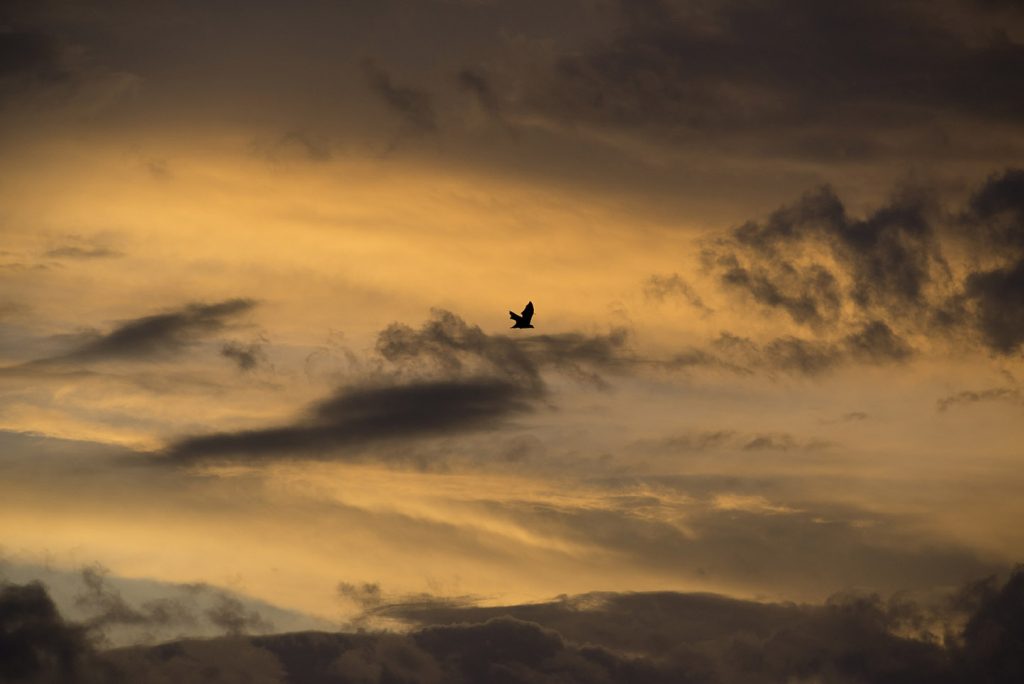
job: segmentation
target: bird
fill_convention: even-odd
[[[520,315],[510,311],[510,318],[515,321],[515,322],[512,328],[534,328],[531,322],[534,312],[534,305],[530,300]]]

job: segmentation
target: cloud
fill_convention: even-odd
[[[205,337],[225,330],[231,320],[251,310],[256,305],[252,299],[232,299],[212,304],[191,304],[181,309],[124,321],[107,334],[91,333],[83,335],[72,350],[61,355],[35,360],[14,368],[24,370],[43,366],[114,360],[137,361],[172,356],[183,351]]]
[[[707,313],[713,312],[704,303],[693,287],[677,274],[673,273],[669,276],[657,275],[652,275],[645,284],[644,293],[649,298],[663,301],[671,296],[678,296],[683,298],[693,307]]]
[[[173,462],[192,462],[200,459],[249,457],[257,460],[275,457],[304,456],[356,458],[359,449],[375,444],[492,429],[515,415],[531,412],[548,391],[541,372],[547,367],[581,381],[601,386],[604,382],[598,371],[616,370],[632,362],[624,351],[627,335],[625,330],[590,336],[577,333],[537,335],[521,339],[487,334],[448,311],[435,310],[432,317],[418,329],[397,322],[378,333],[376,352],[392,369],[361,385],[339,388],[332,396],[308,408],[296,421],[279,426],[188,437],[173,442],[165,453]]]
[[[731,237],[711,249],[724,283],[744,286],[762,304],[785,309],[796,323],[823,322],[819,311],[831,312],[830,321],[834,323],[844,297],[866,313],[877,310],[887,313],[911,312],[927,305],[926,289],[945,268],[934,227],[929,220],[930,201],[927,193],[917,190],[898,190],[891,200],[862,219],[850,218],[840,200],[830,188],[824,187],[801,198],[797,203],[775,210],[765,222],[748,222],[733,231]],[[793,260],[812,247],[824,248],[850,282],[847,291],[841,295],[835,274],[816,263],[797,263]],[[748,263],[754,277],[741,264]]]
[[[251,371],[259,367],[268,363],[262,344],[258,343],[243,344],[238,342],[231,341],[222,345],[220,353],[224,357],[234,362],[241,371]]]
[[[437,131],[436,117],[431,95],[424,91],[394,83],[390,75],[372,60],[367,59],[362,62],[362,68],[367,83],[374,94],[406,123],[411,130],[421,133],[433,133]]]
[[[977,343],[999,354],[1012,355],[1024,345],[1024,200],[1024,170],[1010,168],[986,178],[955,211],[940,211],[937,191],[921,187],[897,189],[886,203],[859,218],[849,216],[843,203],[829,187],[822,188],[772,212],[765,220],[746,222],[722,237],[704,243],[702,262],[728,292],[741,293],[769,311],[781,311],[797,325],[806,327],[813,337],[781,336],[760,344],[731,335],[719,339],[703,364],[726,360],[739,367],[760,365],[815,374],[845,362],[882,363],[907,361],[918,352],[906,339],[915,334],[959,345]],[[678,288],[672,280],[652,280],[659,295]],[[945,252],[955,255],[959,260],[951,264]],[[694,364],[702,360],[691,354]]]
[[[1017,568],[1004,582],[994,577],[972,582],[946,599],[914,602],[907,597],[847,592],[836,594],[823,604],[804,605],[756,602],[709,594],[663,592],[583,594],[535,604],[495,606],[430,604],[393,606],[388,612],[413,627],[407,634],[302,632],[250,637],[233,636],[200,641],[184,640],[98,652],[85,640],[82,629],[63,621],[41,584],[6,585],[0,591],[0,674],[13,681],[147,682],[189,681],[309,684],[330,681],[397,681],[438,684],[448,681],[491,681],[591,683],[701,682],[727,684],[791,681],[898,682],[1012,682],[1021,669],[1024,637],[1020,627],[1024,606],[1024,570]]]
[[[273,625],[264,619],[258,611],[247,607],[238,599],[223,593],[217,593],[216,603],[205,611],[205,615],[212,624],[220,628],[228,635],[236,636],[253,632],[268,632],[273,630]]]
[[[82,624],[97,641],[106,643],[111,636],[122,637],[129,633],[131,643],[154,642],[159,635],[179,634],[183,632],[197,633],[212,628],[213,633],[234,636],[250,633],[266,633],[273,630],[273,624],[265,618],[257,608],[222,590],[203,584],[176,585],[168,594],[134,604],[125,599],[122,594],[108,579],[109,571],[98,564],[82,568],[80,573],[83,589],[74,598],[75,607],[83,614]]]
[[[978,391],[964,390],[939,399],[936,404],[939,411],[945,411],[951,407],[956,405],[990,401],[999,401],[1018,402],[1022,399],[1019,390],[1012,388],[992,388]]]
[[[69,77],[61,63],[61,50],[55,38],[40,31],[21,29],[0,25],[0,83],[18,79],[22,81],[59,81]]]
[[[72,682],[77,680],[93,651],[83,628],[65,622],[44,587],[38,583],[19,585],[3,583],[0,587],[0,680],[14,682]]]
[[[556,57],[545,76],[534,81],[526,99],[534,111],[565,126],[591,125],[642,136],[682,148],[705,145],[716,149],[746,146],[775,155],[828,160],[882,156],[920,145],[914,126],[937,120],[949,127],[967,129],[966,118],[1008,123],[1024,103],[1019,86],[1024,47],[981,15],[934,11],[931,3],[912,1],[893,4],[877,0],[848,5],[823,4],[805,0],[788,4],[784,13],[768,1],[743,2],[724,0],[697,5],[667,0],[621,1],[614,33]],[[973,20],[993,29],[989,37],[978,39],[968,28]]]
[[[165,455],[174,462],[193,462],[203,459],[234,458],[261,459],[292,456],[353,457],[353,450],[376,443],[439,435],[449,435],[490,428],[512,415],[528,411],[537,394],[511,382],[487,378],[416,382],[393,386],[366,387],[340,390],[332,397],[313,406],[296,422],[278,427],[219,433],[185,438],[173,443]]]
[[[433,310],[433,317],[417,330],[403,324],[392,324],[378,335],[376,348],[383,358],[394,363],[413,363],[432,362],[448,373],[460,373],[470,369],[505,376],[534,390],[542,390],[541,369],[551,367],[575,377],[599,385],[604,383],[598,371],[615,371],[629,366],[633,360],[627,352],[628,332],[625,328],[614,329],[605,335],[586,335],[579,333],[543,334],[519,338],[486,334],[477,326],[471,326],[450,311]]]
[[[111,258],[123,256],[121,252],[105,247],[83,247],[71,245],[54,248],[47,251],[44,256],[55,258],[86,259]]]
[[[960,212],[957,228],[980,254],[986,266],[978,267],[966,276],[961,293],[951,298],[937,314],[937,318],[949,325],[961,324],[966,321],[978,330],[985,344],[995,352],[1006,355],[1014,354],[1024,343],[1024,198],[1024,170],[1012,168],[991,176],[971,196],[965,209]]]
[[[271,141],[260,139],[253,140],[250,145],[250,150],[255,154],[275,163],[296,159],[312,162],[326,162],[331,160],[333,156],[330,142],[324,137],[302,130],[292,130]]]

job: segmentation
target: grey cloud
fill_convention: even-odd
[[[297,422],[277,427],[203,435],[181,439],[170,446],[165,456],[175,462],[191,462],[203,459],[243,457],[257,460],[287,456],[353,457],[351,450],[374,443],[478,430],[492,427],[513,414],[529,411],[537,394],[511,382],[487,378],[415,382],[402,385],[359,388],[339,391],[336,395],[314,406]]]
[[[102,566],[92,565],[82,569],[80,574],[83,588],[74,598],[74,605],[82,616],[81,622],[98,643],[107,643],[113,639],[149,643],[161,636],[173,635],[185,632],[198,633],[202,632],[235,636],[248,633],[266,633],[273,630],[273,625],[257,608],[222,590],[203,584],[189,584],[170,587],[165,595],[135,603],[128,601],[109,579],[109,571]]]
[[[362,67],[367,83],[375,95],[404,121],[412,130],[422,133],[432,133],[437,131],[436,116],[431,96],[427,92],[395,83],[390,75],[372,60],[363,60]]]
[[[488,335],[477,326],[470,325],[454,314],[443,310],[434,310],[433,317],[417,330],[403,324],[393,324],[379,334],[376,349],[386,360],[393,362],[420,362],[427,358],[449,373],[459,373],[469,369],[499,374],[537,390],[543,387],[541,369],[552,367],[581,379],[602,384],[598,371],[614,371],[627,366],[633,361],[627,352],[628,330],[618,328],[605,335],[584,335],[579,333],[541,334],[517,339],[499,335]]]
[[[805,196],[795,204],[778,209],[763,223],[749,222],[733,231],[730,245],[717,255],[726,283],[742,258],[752,263],[761,278],[748,287],[762,303],[785,308],[797,322],[816,321],[811,314],[819,309],[837,311],[841,298],[834,276],[820,265],[810,265],[802,269],[785,256],[807,245],[816,243],[829,250],[838,264],[847,270],[853,287],[845,295],[862,310],[903,311],[919,309],[927,304],[925,288],[944,272],[945,264],[933,226],[929,220],[930,198],[920,191],[899,191],[889,202],[862,219],[848,218],[844,205],[831,189],[826,187]],[[793,281],[802,286],[801,298],[795,300],[774,293],[794,290]]]
[[[282,426],[187,437],[172,443],[165,454],[175,463],[207,458],[307,456],[359,458],[358,449],[372,444],[463,433],[493,428],[512,416],[530,412],[547,393],[541,370],[548,367],[588,383],[603,384],[598,370],[616,370],[631,362],[623,351],[628,335],[624,330],[593,336],[571,333],[533,336],[521,339],[487,334],[450,312],[437,310],[433,318],[417,329],[396,322],[379,333],[375,351],[396,369],[392,376],[382,376],[369,385],[339,389],[333,396],[312,406],[293,422]]]
[[[988,250],[994,252],[1009,249],[1018,254],[1024,249],[1024,169],[1010,168],[999,174],[994,174],[971,196],[966,209],[961,215],[960,221],[973,240]]]
[[[379,606],[383,600],[380,585],[376,583],[369,583],[355,584],[344,582],[340,582],[338,586],[338,592],[342,597],[355,603],[365,610]]]
[[[588,123],[655,136],[664,144],[699,145],[715,140],[723,146],[755,143],[778,155],[829,158],[876,154],[899,148],[902,141],[884,133],[896,130],[911,140],[914,124],[936,119],[957,127],[964,116],[1008,122],[1021,107],[1021,78],[1024,47],[1005,34],[978,41],[926,2],[823,4],[806,0],[788,4],[784,13],[771,3],[723,1],[696,5],[668,1],[618,2],[622,16],[614,36],[557,58],[546,79],[534,85],[529,101],[534,108],[554,120],[570,124]]]
[[[975,340],[998,354],[1013,355],[1024,345],[1024,206],[1024,171],[1011,168],[987,178],[958,210],[942,214],[935,191],[900,188],[887,203],[862,218],[851,218],[839,198],[825,187],[771,213],[764,221],[750,221],[732,230],[728,236],[706,243],[702,261],[728,290],[742,292],[767,308],[782,311],[798,324],[808,325],[814,338],[783,336],[760,345],[769,366],[817,374],[843,361],[879,363],[905,361],[916,354],[905,334],[933,335],[958,344]],[[723,359],[749,366],[755,344],[747,340],[747,350],[720,340],[711,359],[692,358],[691,366]],[[959,241],[969,246],[973,255],[964,259],[965,275],[959,281],[944,254],[943,246]],[[814,254],[823,250],[832,258],[829,268],[814,262]],[[672,288],[672,281],[658,282],[659,293]],[[735,361],[746,355],[746,363]]]
[[[850,333],[836,340],[805,338],[789,335],[773,338],[761,344],[725,331],[710,344],[711,349],[693,348],[676,354],[660,364],[667,369],[718,368],[741,374],[749,374],[756,371],[793,373],[811,376],[824,374],[855,362],[877,365],[907,362],[916,351],[884,322],[873,320],[862,324]]]
[[[0,79],[20,78],[47,81],[62,80],[68,75],[61,64],[61,50],[56,40],[51,36],[39,31],[27,29],[20,29],[0,24]],[[0,15],[0,23],[4,19]]]
[[[220,628],[228,635],[236,636],[253,632],[268,632],[273,630],[273,624],[264,619],[258,611],[247,607],[238,599],[223,593],[218,593],[215,605],[207,609],[204,614],[211,623]]]
[[[514,134],[515,130],[508,121],[504,114],[502,105],[499,97],[489,78],[481,71],[474,69],[462,69],[457,76],[457,82],[461,89],[472,95],[481,110],[495,122]]]
[[[945,411],[954,405],[991,401],[997,401],[1020,402],[1021,394],[1016,388],[992,388],[978,391],[964,390],[939,399],[936,404],[939,411]]]
[[[267,357],[262,344],[258,343],[243,344],[235,341],[224,343],[220,352],[222,356],[234,362],[241,371],[252,371],[259,367],[268,363]]]
[[[3,583],[0,587],[0,679],[6,682],[76,682],[89,664],[92,650],[84,629],[64,621],[44,587],[38,583],[19,585]]]
[[[976,306],[976,324],[986,344],[997,352],[1008,355],[1017,351],[1024,342],[1024,255],[1012,266],[973,273],[968,276],[964,290],[964,297]]]
[[[141,360],[169,356],[181,352],[204,337],[220,332],[227,328],[231,320],[251,310],[256,305],[252,299],[233,299],[213,304],[192,304],[177,310],[124,321],[107,334],[89,334],[69,352],[58,356],[41,359],[24,364],[22,368],[41,365],[112,360]]]
[[[990,265],[994,259],[998,265],[978,268],[966,277],[961,293],[949,300],[935,316],[948,325],[968,321],[979,331],[984,342],[994,351],[1008,355],[1016,352],[1024,342],[1024,170],[1012,168],[991,176],[974,192],[959,219],[959,228]]]
[[[782,433],[764,434],[758,435],[743,445],[743,449],[747,451],[787,451],[795,449],[808,450],[821,450],[832,446],[827,442],[813,440],[805,442],[789,434]]]
[[[301,632],[252,637],[235,636],[203,641],[191,640],[97,652],[84,639],[81,629],[62,620],[41,584],[7,585],[0,592],[0,623],[9,628],[0,633],[0,672],[12,681],[81,682],[247,681],[256,684],[325,684],[329,682],[397,681],[433,684],[450,681],[472,682],[659,683],[751,684],[803,680],[856,683],[1017,681],[1024,645],[1020,616],[1024,613],[1024,570],[1016,569],[1004,582],[993,577],[970,583],[947,601],[913,602],[906,597],[844,592],[816,605],[764,603],[714,595],[665,592],[584,594],[536,604],[485,607],[472,605],[404,605],[391,607],[389,615],[413,626],[408,634]]]
[[[710,313],[711,309],[706,306],[694,288],[677,274],[666,276],[656,274],[651,276],[645,285],[644,292],[647,297],[661,301],[673,296],[680,296],[695,308]]]
[[[87,259],[110,258],[124,256],[121,252],[105,247],[83,247],[71,245],[51,249],[46,252],[45,256],[53,258]]]
[[[897,362],[908,359],[914,352],[913,348],[904,340],[895,334],[887,324],[881,321],[875,320],[867,323],[859,330],[846,336],[844,342],[847,350],[855,358],[876,363]]]
[[[302,130],[291,130],[277,138],[269,140],[261,139],[253,140],[250,144],[251,152],[268,160],[276,163],[296,159],[312,162],[327,162],[333,158],[332,146],[325,137]]]

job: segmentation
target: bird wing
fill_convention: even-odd
[[[534,313],[534,306],[530,300],[523,311],[522,314],[522,318],[526,324],[529,324],[531,320]]]
[[[522,320],[521,316],[511,311],[509,311],[511,319],[517,321],[517,322]]]

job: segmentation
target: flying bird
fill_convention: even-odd
[[[515,321],[515,322],[512,328],[531,328],[535,327],[531,323],[534,312],[534,305],[530,300],[520,315],[510,311],[510,318]]]

